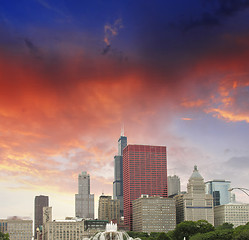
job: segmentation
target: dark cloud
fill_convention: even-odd
[[[229,166],[236,169],[242,169],[249,168],[249,158],[248,156],[245,156],[241,157],[233,157],[231,158],[226,162],[225,163],[226,166]]]
[[[198,27],[211,27],[220,25],[223,17],[229,17],[233,16],[239,12],[244,10],[249,7],[249,0],[210,0],[206,0],[204,6],[210,11],[206,11],[199,16],[200,17],[195,17],[191,16],[189,20],[185,19],[179,24],[173,24],[173,26],[177,26],[177,25],[185,32]]]
[[[110,50],[111,46],[109,45],[108,45],[103,49],[102,54],[102,55],[106,55]]]
[[[30,52],[34,57],[39,59],[41,58],[41,54],[39,48],[32,43],[34,42],[32,42],[28,39],[24,39],[25,44],[27,48],[28,48]]]
[[[221,16],[232,16],[236,14],[236,13],[245,9],[249,7],[249,0],[218,0],[219,7],[218,8],[215,14]]]
[[[183,32],[185,32],[197,27],[204,27],[202,26],[210,27],[220,25],[220,21],[219,18],[207,12],[204,12],[200,18],[195,19],[195,20],[191,18],[187,23],[183,23]]]

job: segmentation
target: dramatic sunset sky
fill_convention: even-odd
[[[78,172],[87,171],[91,176],[91,193],[95,194],[95,203],[102,192],[112,195],[113,168],[114,162],[113,157],[117,152],[117,143],[123,123],[129,144],[167,145],[168,175],[177,174],[181,179],[182,190],[186,190],[186,185],[195,164],[206,181],[217,179],[224,179],[232,181],[232,187],[249,187],[249,0],[178,0],[174,1],[128,0],[119,1],[115,0],[0,0],[0,187],[1,195],[0,218],[16,215],[33,218],[33,209],[34,197],[41,194],[49,196],[55,219],[74,216],[74,195],[77,191]],[[238,202],[249,202],[249,198],[245,194],[235,191]]]

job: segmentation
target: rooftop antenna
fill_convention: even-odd
[[[124,136],[124,123],[122,123],[121,130],[121,136]]]

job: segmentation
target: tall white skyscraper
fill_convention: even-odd
[[[87,218],[94,219],[94,194],[90,194],[90,175],[86,172],[82,172],[82,173],[78,175],[78,194],[75,194],[75,216],[77,217],[86,219]]]

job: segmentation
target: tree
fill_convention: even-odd
[[[233,238],[233,231],[230,229],[226,229],[224,230],[220,230],[212,231],[205,233],[198,233],[191,237],[190,240],[232,240]]]
[[[158,236],[156,240],[170,240],[170,239],[165,232],[161,232]]]
[[[184,237],[188,240],[190,239],[190,237],[198,232],[198,228],[196,222],[192,221],[186,221],[179,223],[176,227],[174,231],[174,238],[177,240],[183,240],[184,238]]]
[[[234,239],[237,240],[248,240],[249,238],[249,223],[245,224],[247,225],[242,225],[235,228],[234,231]]]
[[[198,230],[196,230],[200,233],[206,233],[212,231],[216,230],[215,229],[214,226],[207,221],[205,220],[198,220],[196,223]]]
[[[7,234],[9,233],[5,234],[1,232],[0,233],[0,240],[9,240],[9,234]]]
[[[232,223],[228,223],[227,222],[223,223],[223,224],[216,227],[217,230],[232,229],[233,229],[233,224]]]

